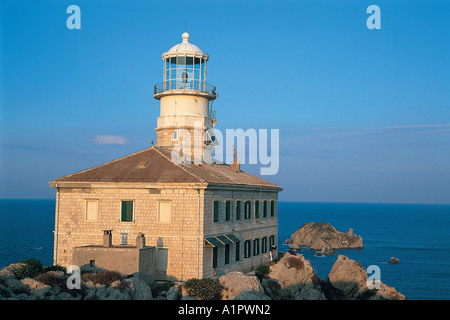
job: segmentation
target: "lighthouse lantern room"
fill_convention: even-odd
[[[218,96],[215,86],[207,83],[207,62],[210,56],[189,42],[190,35],[185,31],[182,35],[182,42],[174,46],[168,51],[162,54],[164,65],[164,81],[154,86],[154,98],[160,101],[160,115],[157,120],[157,144],[162,147],[171,149],[182,142],[179,141],[187,138],[180,135],[180,129],[185,129],[181,132],[189,132],[191,140],[184,143],[192,148],[194,144],[194,127],[197,131],[201,127],[203,137],[202,150],[216,139],[209,134],[216,122],[215,113],[212,108],[212,103]],[[195,151],[191,148],[192,155]]]

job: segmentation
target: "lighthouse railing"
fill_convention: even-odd
[[[154,87],[154,94],[162,94],[160,93],[175,91],[199,93],[205,93],[216,97],[218,96],[216,88],[214,85],[206,83],[193,80],[189,81],[182,81],[170,80],[160,83],[156,84]]]

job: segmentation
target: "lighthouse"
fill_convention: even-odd
[[[231,165],[219,161],[209,162],[211,147],[218,143],[213,128],[216,122],[212,104],[218,96],[215,87],[207,82],[207,63],[210,57],[189,41],[189,35],[185,32],[182,36],[183,41],[162,54],[164,69],[163,81],[154,86],[154,98],[160,101],[160,114],[156,121],[157,144],[102,164],[55,179],[48,184],[56,189],[54,244],[54,264],[83,266],[87,264],[128,275],[132,274],[145,281],[175,280],[186,281],[193,278],[218,278],[232,271],[247,273],[277,257],[278,229],[278,193],[283,189],[277,185],[241,170],[235,153]],[[180,163],[173,158],[174,154],[183,154],[184,161]]]
[[[195,45],[189,42],[190,36],[185,31],[182,35],[182,42],[174,46],[168,51],[162,54],[162,58],[164,65],[164,82],[154,85],[154,98],[160,101],[160,115],[157,119],[157,146],[172,150],[176,148],[177,152],[190,162],[200,162],[211,159],[211,149],[218,142],[212,129],[216,122],[213,102],[218,96],[215,86],[207,82],[207,63],[209,59],[209,55],[205,53]]]

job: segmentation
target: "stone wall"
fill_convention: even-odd
[[[112,230],[112,239],[113,245],[120,245],[122,241],[121,233],[128,233],[128,245],[135,245],[136,236],[141,232],[146,235],[146,245],[164,248],[168,248],[167,267],[166,274],[171,277],[178,278],[189,278],[198,276],[196,258],[197,242],[201,248],[204,244],[197,240],[198,225],[203,223],[201,214],[199,220],[198,209],[199,202],[201,211],[203,202],[198,200],[199,196],[197,190],[193,189],[173,188],[149,189],[126,189],[92,188],[88,189],[72,188],[60,188],[59,203],[56,208],[55,247],[54,263],[67,266],[72,264],[73,247],[102,244],[103,230],[108,229]],[[158,201],[171,201],[170,223],[158,222]],[[121,222],[121,201],[133,201],[133,222]],[[86,221],[86,204],[87,200],[98,200],[98,219],[94,221]],[[198,249],[200,262],[202,251]],[[203,193],[200,189],[200,198]]]
[[[157,247],[157,277],[185,280],[192,278],[213,277],[222,275],[229,271],[251,271],[257,266],[268,262],[277,255],[277,251],[270,251],[269,237],[273,235],[273,241],[276,246],[278,235],[278,192],[260,190],[254,187],[220,187],[213,189],[186,188],[186,184],[171,184],[152,189],[123,187],[97,187],[85,188],[63,187],[57,195],[54,263],[66,266],[73,264],[73,247],[102,244],[103,230],[112,230],[112,243],[116,246],[122,244],[122,234],[127,234],[128,245],[136,245],[136,236],[140,233],[145,234],[146,245]],[[225,264],[225,250],[224,246],[217,248],[217,268],[212,268],[213,249],[204,245],[204,237],[232,233],[241,240],[239,261],[236,261],[236,244],[230,244],[229,263]],[[121,222],[121,211],[122,201],[133,201],[133,220],[129,222]],[[169,221],[160,221],[158,217],[158,201],[170,201],[171,211]],[[90,221],[86,219],[87,215],[86,201],[98,201],[98,217]],[[244,257],[244,240],[251,240],[251,253],[249,257]],[[214,201],[219,201],[219,221],[213,222]],[[245,201],[251,201],[251,214],[249,219],[245,219],[244,208]],[[225,212],[226,201],[232,201],[230,219],[226,221]],[[241,218],[236,220],[236,203],[241,200]],[[255,218],[255,199],[260,203],[259,218]],[[255,256],[253,249],[255,239],[259,240],[259,252]],[[262,252],[262,237],[267,238],[267,252]],[[263,202],[268,202],[267,217],[263,216]],[[274,216],[271,216],[270,204],[272,200],[274,204]]]
[[[273,258],[277,257],[277,250],[271,251],[269,245],[269,237],[273,235],[274,244],[277,245],[278,233],[278,192],[272,191],[265,191],[252,188],[212,189],[208,188],[205,192],[205,222],[203,230],[205,237],[222,234],[233,233],[240,241],[239,258],[236,262],[236,244],[231,244],[229,251],[229,260],[227,264],[225,262],[225,246],[220,246],[217,250],[217,267],[213,269],[213,248],[209,247],[204,248],[204,259],[203,263],[204,277],[217,277],[232,271],[239,271],[248,272],[253,270],[259,265],[268,263]],[[214,210],[214,201],[219,201],[219,214],[218,221],[214,222],[213,212]],[[245,258],[244,247],[244,242],[250,239],[250,256]],[[246,220],[244,209],[245,200],[250,202],[250,217]],[[231,201],[230,219],[226,221],[226,201]],[[241,201],[241,209],[240,220],[236,216],[237,201]],[[254,241],[256,238],[259,242],[259,250],[258,254],[254,255]],[[255,218],[255,201],[259,201],[259,218]],[[262,240],[265,236],[267,240],[267,248],[266,252],[262,252]],[[265,200],[268,204],[267,209],[267,216],[264,218],[263,205]],[[272,200],[274,204],[274,216],[271,216],[270,204]]]
[[[80,267],[84,265],[93,263],[97,267],[107,270],[116,271],[123,274],[131,274],[139,272],[139,277],[142,278],[149,283],[154,281],[156,262],[156,247],[148,247],[140,248],[133,246],[115,246],[111,247],[93,246],[87,246],[77,247],[73,249],[73,256],[72,263]]]

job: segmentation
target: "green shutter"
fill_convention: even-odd
[[[229,221],[230,220],[231,206],[231,201],[227,201],[226,204],[226,221]]]
[[[237,201],[236,206],[236,220],[240,220],[241,216],[241,201]]]
[[[275,210],[274,205],[274,201],[271,201],[271,216],[274,216],[274,210],[275,212],[274,208]]]
[[[213,259],[212,263],[213,263],[212,267],[215,268],[217,267],[217,247],[214,247],[213,250]]]
[[[212,221],[217,222],[218,222],[219,218],[219,203],[218,201],[214,201],[214,214],[213,218],[214,220]]]
[[[126,221],[126,201],[122,201],[121,216],[121,221]]]
[[[133,220],[133,201],[122,201],[121,216],[121,221],[124,222],[132,222]]]
[[[229,253],[230,249],[229,251],[230,247],[229,244],[226,244],[225,247],[225,264],[229,264]]]
[[[236,257],[235,261],[239,261],[240,259],[240,242],[236,242]]]
[[[255,201],[255,218],[259,218],[259,201]]]

